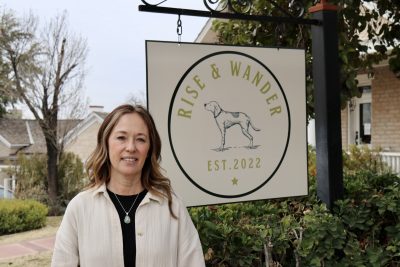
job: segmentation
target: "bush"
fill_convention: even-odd
[[[315,152],[310,150],[309,165],[309,179],[310,187],[309,196],[305,197],[276,200],[258,201],[203,207],[190,208],[190,213],[201,238],[207,266],[229,267],[238,266],[267,266],[290,266],[400,266],[400,194],[399,177],[378,166],[377,161],[369,154],[373,151],[362,150],[355,154],[349,153],[346,160],[348,164],[344,177],[345,194],[343,199],[336,202],[332,212],[327,209],[325,205],[319,201],[316,195],[315,166]]]
[[[391,171],[390,167],[383,161],[380,152],[382,152],[380,148],[371,149],[366,145],[361,146],[351,145],[348,151],[343,154],[343,169],[345,173],[354,173],[363,170],[378,174],[387,173]]]
[[[60,160],[58,172],[59,180],[59,184],[60,200],[63,207],[65,207],[72,198],[84,188],[85,184],[87,184],[87,178],[84,171],[84,166],[80,158],[75,154],[69,152],[67,153],[63,153]]]
[[[47,169],[46,156],[37,154],[32,156],[28,157],[22,154],[19,154],[16,162],[17,166],[8,171],[17,178],[16,188],[15,193],[15,197],[19,199],[31,199],[36,200],[42,203],[47,204],[47,198],[46,187],[47,183],[46,179],[47,173]]]
[[[17,160],[17,165],[18,166],[8,171],[17,177],[17,181],[15,195],[17,199],[33,199],[49,206],[47,190],[47,156],[42,154],[36,154],[28,157],[20,153]],[[67,152],[69,153],[63,153],[59,162],[58,172],[59,184],[59,196],[57,206],[58,213],[63,213],[64,209],[70,200],[83,188],[86,181],[85,177],[83,164],[77,155]]]
[[[46,206],[36,201],[32,200],[0,200],[0,235],[13,233],[35,229],[40,228],[44,226],[46,221],[46,217],[48,210]]]

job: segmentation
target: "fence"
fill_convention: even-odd
[[[390,168],[396,173],[400,175],[400,152],[381,152],[382,160],[386,163],[387,163]]]

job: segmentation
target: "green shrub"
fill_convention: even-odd
[[[44,226],[46,221],[46,217],[48,210],[46,206],[36,201],[32,200],[0,200],[0,235],[13,233],[35,229],[40,228]]]
[[[19,199],[33,199],[45,204],[47,204],[47,200],[46,187],[47,183],[46,178],[47,172],[46,155],[39,155],[39,154],[28,157],[22,154],[19,154],[17,160],[16,167],[15,167],[8,171],[17,178],[16,188],[15,193],[15,197]]]
[[[379,158],[374,158],[371,151],[362,149],[355,153],[347,154],[344,178],[344,198],[336,202],[333,210],[329,211],[324,204],[319,201],[316,194],[315,163],[315,152],[310,149],[309,166],[309,195],[305,197],[276,200],[264,200],[230,204],[191,208],[190,213],[200,235],[206,260],[206,265],[215,267],[260,266],[383,266],[393,267],[400,265],[400,178],[387,170],[384,164],[379,165]]]
[[[80,158],[75,154],[70,152],[66,153],[63,153],[60,160],[58,172],[59,180],[59,184],[60,200],[63,207],[65,207],[72,198],[84,188],[85,184],[87,184],[87,178],[84,171],[84,166]]]
[[[17,160],[17,166],[9,170],[9,172],[17,177],[17,181],[15,195],[17,199],[34,199],[44,204],[48,205],[47,182],[47,156],[42,154],[36,154],[28,157],[20,153]],[[67,152],[69,153],[63,153],[60,159],[58,169],[59,186],[58,211],[61,214],[69,201],[74,196],[84,187],[85,180],[85,176],[83,164],[77,155]]]
[[[349,174],[357,172],[361,170],[372,172],[377,174],[380,173],[385,173],[390,172],[390,169],[386,163],[382,160],[382,156],[380,155],[381,149],[377,148],[371,149],[366,145],[361,146],[351,145],[348,150],[348,151],[343,153],[343,168],[344,172]]]

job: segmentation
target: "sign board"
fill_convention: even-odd
[[[169,42],[146,41],[148,108],[153,116],[162,140],[162,166],[172,183],[173,188],[183,199],[188,206],[223,203],[306,195],[308,191],[307,166],[305,52],[299,49],[243,47]]]

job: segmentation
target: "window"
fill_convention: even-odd
[[[362,94],[366,94],[371,93],[371,91],[372,89],[370,85],[366,86],[359,86],[358,89]]]
[[[360,124],[360,128],[359,126],[360,132],[360,138],[361,144],[371,144],[371,103],[364,103],[360,104],[360,120],[359,118]]]
[[[372,140],[371,136],[372,124],[371,125],[372,117],[371,92],[372,90],[370,84],[365,86],[359,86],[358,89],[362,94],[360,98],[355,97],[350,101],[349,108],[349,144],[353,144],[360,145],[365,144],[370,145]]]

